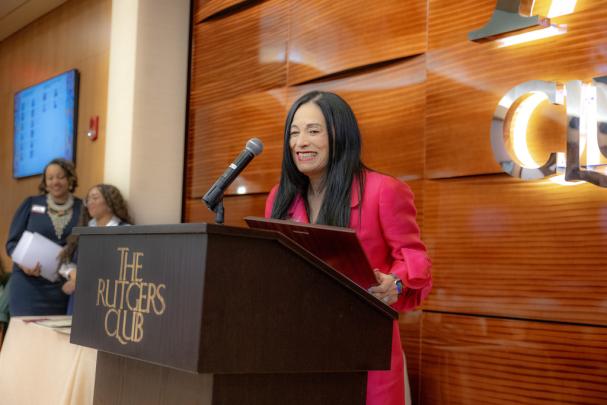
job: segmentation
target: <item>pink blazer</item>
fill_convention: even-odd
[[[415,220],[416,212],[413,200],[413,194],[406,184],[392,177],[367,170],[362,203],[359,199],[358,183],[354,182],[352,191],[350,228],[354,229],[372,266],[385,273],[393,273],[403,281],[406,290],[396,303],[392,305],[394,309],[403,312],[417,307],[431,290],[431,263],[420,237],[419,228]],[[404,367],[398,322],[394,321],[391,371],[373,371],[368,373],[367,405],[404,405]],[[289,219],[299,222],[309,223],[302,196],[298,196],[289,210]],[[274,186],[266,202],[265,216],[270,217],[278,186]]]

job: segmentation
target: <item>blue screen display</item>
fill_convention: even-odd
[[[78,82],[78,72],[73,69],[41,83],[18,92],[14,98],[14,134],[13,177],[18,178],[41,174],[46,164],[54,158],[63,158],[74,161]]]

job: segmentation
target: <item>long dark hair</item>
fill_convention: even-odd
[[[115,216],[119,218],[123,223],[134,224],[129,214],[127,204],[119,190],[115,186],[108,184],[97,184],[89,189],[89,193],[93,188],[97,188],[103,197],[106,204]],[[78,244],[78,235],[72,234],[67,237],[67,242],[60,255],[60,260],[67,263],[71,260]],[[91,219],[91,217],[87,208],[83,207],[81,210],[80,216],[76,226],[86,227]]]
[[[312,91],[298,98],[288,112],[285,124],[282,169],[278,192],[275,199],[272,210],[272,218],[287,219],[289,209],[298,194],[302,196],[309,216],[310,212],[307,201],[307,196],[309,185],[309,178],[298,170],[292,157],[289,140],[292,122],[295,114],[302,105],[311,102],[317,105],[325,118],[329,140],[329,156],[324,184],[325,191],[323,200],[316,223],[336,226],[347,227],[350,222],[350,210],[352,185],[355,178],[359,183],[359,200],[362,196],[364,185],[364,172],[366,168],[361,159],[361,140],[359,127],[353,112],[348,104],[339,96],[331,92]]]
[[[132,221],[129,214],[127,205],[123,197],[118,188],[112,185],[108,184],[98,184],[90,189],[97,188],[103,197],[107,206],[112,212],[115,216],[119,218],[122,222],[132,224]]]

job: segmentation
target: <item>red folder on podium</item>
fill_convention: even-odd
[[[372,268],[353,229],[323,225],[317,225],[301,223],[291,221],[248,216],[244,218],[249,227],[260,229],[273,230],[281,233],[298,244],[365,289],[377,284]]]

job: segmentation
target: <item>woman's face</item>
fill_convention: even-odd
[[[47,168],[44,174],[45,178],[46,190],[51,196],[54,200],[59,202],[64,200],[68,197],[69,193],[69,182],[67,174],[62,167],[56,164],[50,164]]]
[[[325,119],[320,108],[314,102],[310,102],[301,105],[294,115],[290,130],[289,145],[293,160],[298,170],[305,175],[309,177],[315,177],[324,176],[326,172],[329,156],[329,139]]]
[[[87,195],[86,202],[86,206],[91,217],[97,220],[102,218],[108,215],[113,215],[112,211],[108,206],[103,196],[97,187],[93,187]]]

